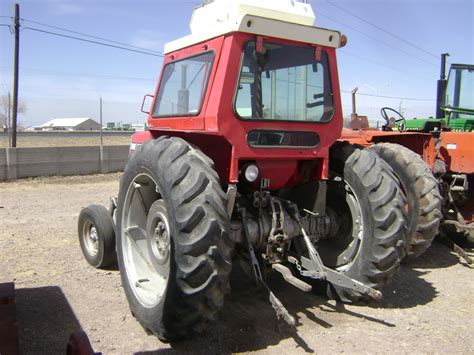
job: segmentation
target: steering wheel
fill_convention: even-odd
[[[390,123],[395,123],[398,128],[401,132],[406,130],[406,125],[405,127],[406,120],[404,116],[399,112],[392,108],[388,107],[383,107],[380,112],[382,116],[382,117],[386,122],[388,127],[392,124]],[[390,111],[398,116],[398,118],[390,117],[388,112],[390,112]]]

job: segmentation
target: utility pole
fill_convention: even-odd
[[[102,97],[100,94],[99,107],[99,115],[100,127],[99,131],[100,139],[100,145],[99,149],[100,157],[100,173],[104,173],[108,172],[105,166],[104,157],[103,137],[102,122],[102,110]]]
[[[103,121],[103,111],[102,100],[102,96],[100,96],[100,147],[104,146],[103,145],[103,127],[102,129]]]
[[[15,41],[14,50],[14,69],[13,92],[13,106],[12,110],[11,133],[11,147],[16,147],[17,143],[17,124],[18,102],[19,61],[19,55],[20,33],[20,15],[19,4],[15,4],[14,30]]]

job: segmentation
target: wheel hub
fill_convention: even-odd
[[[89,237],[92,243],[96,243],[98,240],[98,236],[96,228],[93,225],[90,230]]]
[[[84,225],[83,234],[82,233],[85,247],[89,255],[93,256],[97,254],[99,249],[99,236],[96,228],[92,223],[91,221],[87,221]]]
[[[166,221],[161,220],[162,216],[158,216],[158,221],[152,237],[154,244],[152,244],[152,249],[155,256],[159,261],[165,261],[168,257],[170,244],[169,246],[169,233],[167,227]]]

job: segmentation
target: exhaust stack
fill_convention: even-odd
[[[441,65],[440,78],[437,82],[437,88],[436,111],[436,115],[435,117],[439,119],[444,118],[445,114],[442,108],[445,104],[446,88],[447,82],[445,73],[446,65],[446,59],[449,55],[449,53],[442,53],[441,56]]]

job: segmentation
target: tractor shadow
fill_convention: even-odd
[[[171,348],[137,354],[188,353],[212,353],[227,354],[265,349],[291,337],[299,351],[318,352],[313,337],[305,339],[300,330],[303,324],[313,323],[322,330],[334,327],[352,317],[390,328],[397,326],[380,318],[370,316],[373,308],[398,309],[407,309],[428,303],[437,297],[437,292],[433,285],[422,277],[433,268],[448,267],[457,263],[457,258],[443,245],[436,244],[423,255],[410,263],[405,263],[391,284],[383,289],[384,298],[378,303],[346,305],[333,301],[328,301],[324,295],[302,292],[285,282],[280,275],[273,273],[268,274],[267,282],[272,290],[280,299],[291,315],[295,316],[297,320],[296,331],[277,319],[275,313],[268,300],[268,294],[263,290],[257,289],[251,279],[243,275],[239,267],[235,267],[231,275],[231,293],[226,299],[224,309],[219,313],[216,321],[210,323],[205,331],[189,340],[173,343]]]
[[[216,320],[210,323],[202,333],[190,339],[171,344],[173,348],[159,349],[155,351],[139,352],[135,354],[161,354],[165,353],[176,354],[198,353],[213,354],[231,354],[237,352],[245,352],[265,349],[270,346],[279,344],[284,339],[293,338],[300,351],[315,352],[297,332],[278,319],[268,299],[268,293],[262,289],[257,289],[254,283],[236,267],[237,271],[231,273],[231,284],[232,290],[226,301],[224,308],[218,315]],[[324,299],[314,295],[307,295],[281,280],[280,275],[270,275],[267,281],[272,289],[293,316],[305,307],[313,307],[320,303],[325,303]],[[326,328],[333,326],[320,318],[313,317],[314,321]],[[302,324],[298,321],[297,328]],[[313,314],[309,310],[307,314]]]
[[[427,249],[426,252],[419,257],[413,260],[404,263],[404,266],[417,269],[431,269],[446,268],[460,263],[460,258],[457,254],[453,252],[452,245],[452,241],[448,239],[436,237],[430,248]]]
[[[67,344],[72,333],[83,330],[70,305],[61,289],[56,286],[47,286],[49,287],[27,288],[22,288],[16,289],[16,297],[18,334],[20,343],[20,353],[24,354],[31,353],[65,353]]]
[[[374,308],[392,308],[405,309],[427,304],[436,298],[438,293],[433,284],[426,280],[423,276],[430,273],[432,269],[448,268],[459,264],[460,258],[448,247],[444,244],[436,240],[426,252],[416,259],[403,261],[400,272],[396,275],[391,284],[386,287],[382,290],[384,296],[381,302],[368,305]]]
[[[190,339],[171,344],[172,348],[136,353],[140,354],[164,354],[208,353],[230,354],[238,352],[259,351],[278,344],[287,339],[293,339],[292,349],[311,353],[319,351],[313,337],[309,338],[300,331],[303,324],[314,323],[322,329],[329,329],[337,326],[341,320],[340,314],[361,319],[388,327],[396,326],[381,319],[365,315],[363,310],[349,310],[343,305],[327,299],[314,293],[305,293],[288,284],[278,274],[269,274],[267,280],[271,289],[297,321],[296,329],[292,329],[282,321],[277,319],[275,312],[268,300],[268,294],[262,289],[257,289],[252,281],[241,273],[233,272],[231,276],[232,293],[226,298],[225,308],[219,313],[216,321],[210,323],[207,329],[202,333]]]

